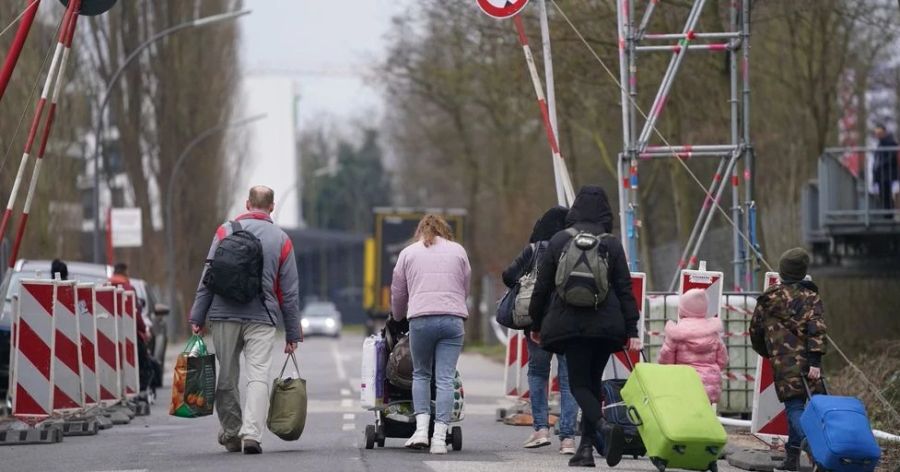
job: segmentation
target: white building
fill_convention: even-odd
[[[303,226],[300,202],[299,173],[297,156],[295,104],[298,96],[293,79],[288,78],[262,75],[244,76],[242,85],[243,99],[237,118],[249,117],[262,114],[267,117],[240,130],[241,136],[246,136],[241,152],[239,168],[235,180],[237,190],[230,215],[240,214],[244,209],[247,189],[254,185],[266,185],[275,191],[276,202],[275,223],[285,228],[297,228]]]

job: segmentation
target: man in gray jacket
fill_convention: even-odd
[[[272,220],[270,216],[274,209],[274,191],[268,187],[256,186],[250,190],[245,213],[219,227],[214,237],[207,260],[212,261],[219,243],[235,231],[235,221],[239,230],[250,232],[260,240],[263,255],[262,296],[244,305],[215,294],[200,280],[190,317],[193,333],[201,333],[207,319],[212,321],[211,331],[219,368],[215,403],[221,427],[217,441],[230,452],[241,452],[248,454],[261,454],[261,437],[268,408],[270,379],[269,374],[276,327],[275,318],[280,315],[284,323],[286,338],[284,353],[292,353],[302,338],[299,320],[299,292],[297,266],[291,239]],[[246,402],[242,412],[239,395],[240,353],[244,354],[247,373]],[[203,274],[209,269],[208,261]]]

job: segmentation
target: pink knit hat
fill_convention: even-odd
[[[690,289],[679,297],[679,318],[706,318],[708,311],[708,299],[705,290],[699,289]]]

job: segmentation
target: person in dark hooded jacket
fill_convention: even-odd
[[[536,448],[550,445],[548,393],[552,354],[544,350],[530,339],[527,339],[528,359],[528,380],[534,431],[524,444],[524,448]],[[535,255],[540,259],[545,252],[551,238],[558,232],[564,230],[568,208],[557,206],[548,210],[536,221],[528,244],[504,272],[502,276],[505,285],[511,289],[523,275],[532,271],[536,265]],[[570,455],[575,454],[575,427],[578,411],[578,406],[569,388],[567,367],[564,355],[558,355],[559,371],[560,404],[559,434],[560,444],[559,453]]]
[[[567,359],[570,387],[582,411],[582,437],[576,453],[569,462],[569,466],[593,466],[593,439],[602,425],[602,375],[610,355],[624,349],[639,350],[641,345],[638,334],[639,313],[631,285],[631,277],[624,250],[618,239],[612,236],[602,237],[601,252],[607,253],[609,290],[607,298],[595,307],[582,308],[569,305],[558,295],[555,284],[555,277],[560,257],[574,237],[564,230],[551,239],[546,255],[541,260],[529,312],[533,320],[531,338],[547,351],[564,354]],[[605,192],[598,186],[585,186],[579,192],[567,216],[566,227],[600,236],[612,232],[614,217]],[[615,466],[621,459],[624,440],[622,429],[614,425],[606,439],[608,451],[606,458],[608,465]],[[549,302],[549,309],[544,309]]]

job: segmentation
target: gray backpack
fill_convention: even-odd
[[[558,294],[565,303],[577,307],[592,307],[596,309],[607,297],[609,289],[608,276],[608,251],[602,240],[611,234],[594,235],[586,232],[580,232],[572,227],[565,231],[572,236],[561,254],[555,277],[555,282]]]

